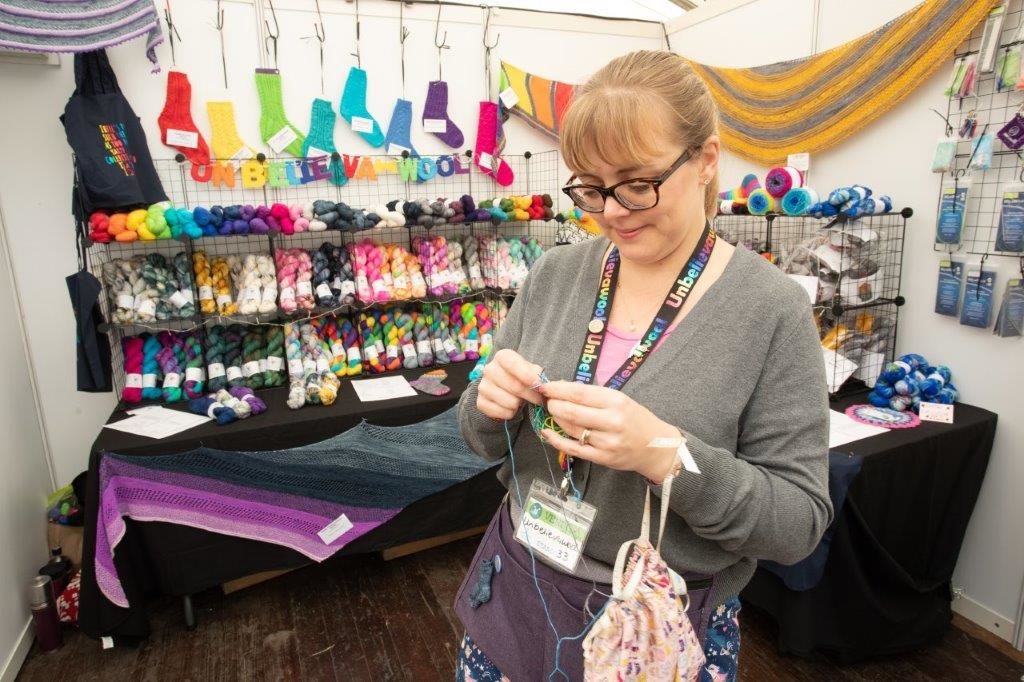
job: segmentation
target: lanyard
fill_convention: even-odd
[[[619,391],[646,360],[662,338],[698,281],[708,262],[716,243],[717,237],[709,222],[705,227],[690,257],[683,266],[665,298],[663,303],[646,331],[629,356],[607,382],[605,386]],[[594,308],[575,373],[575,381],[585,384],[593,383],[598,360],[607,332],[608,322],[619,274],[620,256],[617,247],[613,247],[605,263],[594,304]],[[562,487],[564,491],[571,484],[572,459],[559,451],[559,464],[566,477]]]

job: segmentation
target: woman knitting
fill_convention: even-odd
[[[573,681],[583,677],[582,633],[611,593],[612,568],[621,544],[638,536],[647,490],[654,492],[652,511],[668,504],[661,557],[689,586],[689,616],[708,662],[700,679],[734,679],[739,645],[738,594],[753,575],[758,558],[791,564],[810,554],[833,517],[827,486],[828,412],[825,376],[818,337],[805,291],[762,258],[718,239],[710,223],[716,208],[720,152],[716,108],[705,85],[681,57],[668,52],[639,51],[613,60],[577,90],[561,125],[561,152],[573,176],[563,191],[602,227],[603,237],[550,250],[534,266],[495,341],[495,351],[480,380],[472,383],[460,401],[460,425],[465,440],[483,458],[496,461],[508,455],[497,476],[511,492],[492,522],[457,598],[456,609],[467,630],[458,655],[458,680],[544,680],[556,669]],[[536,529],[546,504],[559,505],[576,512],[550,521],[549,542],[522,543],[521,525]],[[534,406],[544,406],[552,419],[537,424]],[[664,500],[661,485],[671,475],[675,482]]]

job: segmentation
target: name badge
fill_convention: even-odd
[[[532,549],[550,562],[559,566],[570,572],[575,571],[597,512],[597,508],[585,502],[572,499],[560,500],[556,489],[535,478],[526,499],[516,534],[516,540]]]

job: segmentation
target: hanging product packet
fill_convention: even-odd
[[[1008,281],[1001,305],[996,318],[994,333],[1002,338],[1013,337],[1021,337],[1024,333],[1024,279],[1016,278]]]
[[[995,243],[995,248],[1000,251],[1020,252],[1024,251],[1024,184],[1015,184],[1007,187],[1003,190],[1000,216]]]
[[[947,173],[951,171],[956,152],[957,142],[953,137],[941,137],[937,144],[931,170],[935,173]]]
[[[997,63],[995,70],[996,76],[996,87],[998,92],[1008,91],[1015,88],[1019,78],[1021,62],[1021,49],[1019,45],[1008,46],[1008,47],[1001,51]]]
[[[968,62],[968,57],[960,57],[954,61],[954,67],[950,78],[944,91],[944,96],[949,97],[958,96],[967,72]]]
[[[981,40],[981,46],[977,58],[977,64],[978,72],[985,74],[993,72],[996,64],[1004,22],[1006,17],[1006,7],[1004,3],[992,9],[987,18],[984,27]]]
[[[966,208],[971,182],[967,179],[954,179],[943,182],[940,194],[940,202],[936,227],[936,243],[943,244],[961,244]]]
[[[935,313],[955,317],[958,316],[964,266],[962,262],[947,259],[940,261],[935,307]]]
[[[991,321],[996,275],[994,270],[982,270],[979,266],[978,270],[969,271],[967,275],[967,283],[960,318],[961,325],[977,327],[983,329],[988,327]]]
[[[985,171],[992,169],[994,135],[991,133],[984,133],[974,140],[970,162],[970,167],[972,170]]]
[[[1003,126],[997,133],[999,138],[1008,149],[1016,150],[1024,146],[1024,116],[1019,109],[1012,119]]]

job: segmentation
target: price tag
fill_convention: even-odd
[[[146,298],[140,302],[137,310],[140,317],[147,316],[154,317],[156,310],[156,306],[154,301],[150,298]]]
[[[244,290],[243,295],[243,300],[248,301],[257,301],[261,300],[261,293],[260,289],[257,285],[256,287],[248,287]]]
[[[194,298],[193,293],[191,289],[183,289],[179,291],[179,292],[184,300],[189,304],[194,302]]]
[[[330,366],[329,362],[325,356],[322,355],[317,358],[316,363],[317,372],[321,374],[325,373],[330,371]]]
[[[513,108],[519,101],[519,99],[513,88],[509,87],[500,93],[499,97],[504,105],[508,108]]]
[[[181,378],[179,374],[175,373],[166,373],[164,376],[162,387],[166,389],[169,388],[178,388],[180,385]]]
[[[466,339],[466,348],[467,352],[477,353],[479,350],[479,343],[477,339]]]
[[[408,290],[408,278],[404,274],[394,277],[394,288],[397,290]]]
[[[266,366],[268,371],[275,372],[280,372],[284,367],[284,362],[281,356],[271,355],[266,360]]]
[[[243,144],[241,148],[233,154],[229,160],[239,162],[245,161],[253,158],[253,153],[247,146]]]
[[[482,274],[479,265],[475,263],[471,263],[469,267],[470,278],[474,280],[482,279]]]
[[[315,289],[318,300],[319,299],[332,297],[333,293],[330,288],[325,282],[321,282]]]
[[[245,378],[249,378],[260,372],[258,361],[250,361],[243,364],[242,369],[243,375]]]
[[[312,287],[311,282],[307,281],[298,281],[297,284],[297,295],[300,297],[308,297],[312,296],[313,291]]]
[[[379,355],[385,352],[385,347],[383,341],[377,338],[374,343],[376,349]]]
[[[493,337],[491,333],[486,333],[481,336],[481,348],[489,348],[493,346]]]
[[[185,370],[185,380],[188,382],[197,382],[203,380],[203,372],[201,368],[197,367],[187,367]]]
[[[331,349],[333,357],[341,357],[345,355],[345,350],[342,342],[339,338],[338,340],[334,340],[331,344]]]
[[[386,349],[386,356],[389,360],[398,358],[399,352],[399,346],[389,344]]]
[[[208,286],[199,286],[199,297],[201,301],[206,300],[214,300],[214,295],[212,287]]]
[[[372,284],[372,289],[375,294],[381,296],[386,295],[388,292],[382,280],[374,280]]]
[[[288,369],[290,377],[301,377],[303,373],[303,367],[302,362],[299,358],[288,359]]]
[[[141,374],[127,374],[125,378],[125,386],[128,388],[142,388],[143,383]]]
[[[379,357],[379,353],[374,345],[370,345],[365,347],[363,353],[366,359],[370,361],[376,361]]]
[[[314,146],[310,146],[307,151],[306,158],[309,159],[323,157],[327,157],[331,156],[331,152],[326,151],[315,147]]]
[[[954,420],[954,405],[926,402],[920,402],[919,416],[922,421],[929,421],[952,424]]]
[[[303,372],[311,374],[317,373],[317,366],[316,361],[309,357],[304,357],[302,361]]]
[[[350,123],[352,130],[358,133],[368,133],[372,134],[374,131],[374,123],[372,119],[357,116],[353,116]]]
[[[283,287],[280,291],[280,297],[281,301],[289,301],[294,300],[295,296],[295,290],[291,287]]]
[[[353,524],[344,513],[317,533],[325,544],[330,544],[353,528]]]
[[[437,338],[432,339],[433,346],[433,350],[435,354],[439,354],[445,351],[445,349],[441,339]]]
[[[494,160],[493,156],[486,152],[479,152],[479,165],[485,168],[490,169],[493,173]]]
[[[350,280],[343,280],[340,287],[341,294],[343,298],[347,296],[354,296],[356,292],[355,284]]]
[[[392,289],[394,281],[390,270],[385,270],[381,272],[381,277],[385,286],[389,289]]]
[[[277,153],[281,153],[285,149],[293,142],[297,139],[297,133],[288,126],[284,126],[267,140],[267,144]]]
[[[430,354],[431,352],[430,342],[425,340],[421,340],[416,342],[416,349],[418,354]]]
[[[258,362],[259,366],[259,373],[263,373],[267,371],[267,361],[265,358],[261,358]]]
[[[242,371],[240,367],[236,366],[229,366],[226,370],[226,378],[228,382],[234,382],[242,379]]]
[[[170,128],[166,131],[166,144],[170,146],[176,146],[190,149],[194,149],[198,147],[198,131],[191,131],[193,132]]]
[[[212,363],[208,365],[208,375],[211,380],[220,377],[225,376],[225,366],[221,363]]]
[[[157,374],[143,374],[142,377],[142,388],[155,388],[157,384]]]
[[[413,285],[412,288],[416,291],[423,291],[426,287],[426,283],[421,272],[420,271],[416,271],[412,273],[411,277]]]
[[[458,348],[454,342],[449,338],[443,340],[443,346],[446,352],[450,355],[458,353]]]
[[[116,302],[116,307],[123,309],[135,309],[135,300],[133,296],[125,294],[117,295]]]
[[[414,345],[410,343],[408,343],[401,346],[404,359],[408,360],[411,359],[416,358],[416,349]]]
[[[216,302],[218,306],[228,306],[233,303],[232,298],[229,294],[218,294],[216,298]]]
[[[445,119],[441,119],[425,118],[423,122],[425,132],[432,133],[446,133],[448,128],[448,121]]]
[[[361,293],[366,292],[370,289],[368,280],[365,274],[360,273],[356,277],[356,282],[358,290]]]
[[[362,361],[362,359],[359,348],[356,346],[352,346],[347,349],[347,355],[348,361],[353,363],[357,363]]]
[[[263,288],[261,297],[261,301],[267,303],[274,303],[277,297],[277,293],[276,286],[272,285],[268,285]]]
[[[515,539],[571,573],[577,566],[598,509],[591,504],[571,500],[561,501],[555,489],[535,478],[523,507],[522,515]]]
[[[387,154],[397,156],[402,154],[402,152],[411,152],[410,148],[394,143],[388,143]]]

